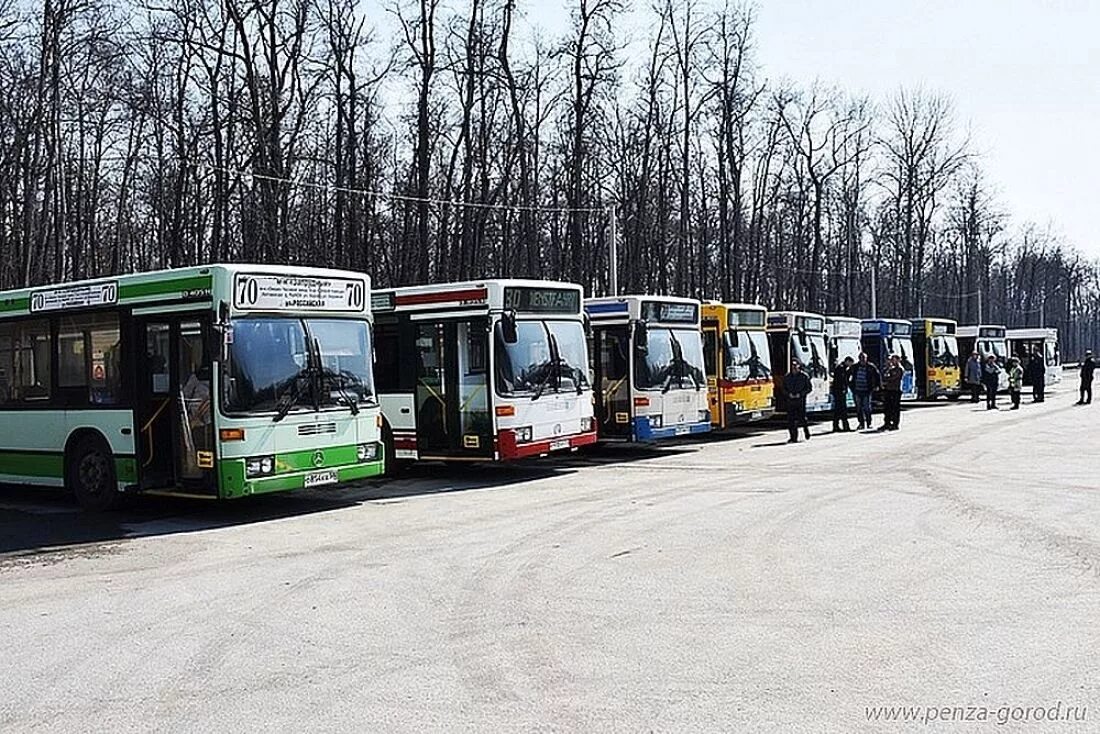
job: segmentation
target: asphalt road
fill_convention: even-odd
[[[0,730],[17,732],[158,731],[692,731],[777,732],[942,731],[1100,731],[1100,405],[1075,407],[1065,387],[1044,405],[990,414],[965,403],[907,409],[899,432],[818,436],[794,447],[775,426],[752,435],[653,449],[621,447],[561,460],[462,470],[429,465],[400,481],[215,506],[150,499],[114,516],[89,519],[54,495],[5,489],[0,500]],[[951,709],[925,724],[868,721],[877,706],[909,707],[927,721],[929,707]],[[1075,719],[1051,724],[1050,713]],[[1029,722],[1013,721],[1027,706]]]

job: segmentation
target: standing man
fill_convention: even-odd
[[[964,381],[966,388],[971,392],[971,402],[975,404],[979,402],[979,397],[982,385],[982,366],[979,354],[976,350],[972,352],[965,365],[964,372]]]
[[[849,356],[836,366],[832,374],[831,389],[833,432],[850,432],[851,428],[848,419],[847,399],[849,387],[849,376],[855,361]],[[843,429],[840,428],[843,422]]]
[[[791,371],[784,377],[783,388],[787,397],[787,420],[790,437],[788,443],[798,443],[798,428],[804,429],[805,439],[809,440],[811,436],[806,413],[806,400],[812,389],[812,384],[808,376],[803,372],[801,362],[794,358],[791,363]]]
[[[1002,371],[996,360],[995,355],[989,354],[982,369],[982,382],[986,391],[986,404],[987,410],[995,410],[1000,377]]]
[[[1045,401],[1045,375],[1046,369],[1045,358],[1040,348],[1033,349],[1028,368],[1033,389],[1033,402],[1040,403]]]
[[[883,430],[898,430],[900,422],[900,417],[902,386],[905,370],[901,364],[899,356],[895,354],[891,354],[882,375],[883,406],[884,420]]]
[[[857,364],[851,366],[848,383],[852,391],[856,406],[858,422],[858,429],[871,428],[872,423],[872,393],[880,387],[880,375],[876,366],[870,362],[868,356],[865,352],[860,352]]]
[[[1091,350],[1086,350],[1084,359],[1080,367],[1080,399],[1077,404],[1079,405],[1090,404],[1092,400],[1092,385],[1096,364]]]
[[[1022,386],[1023,386],[1023,370],[1017,357],[1011,357],[1008,362],[1008,372],[1009,390],[1012,406],[1011,410],[1018,410],[1020,406]]]

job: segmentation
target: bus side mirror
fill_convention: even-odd
[[[735,332],[729,330],[723,331],[723,344],[726,349],[731,349],[737,345],[737,337]]]
[[[645,352],[648,348],[648,328],[646,322],[640,320],[635,322],[634,329],[635,339],[635,343],[638,349]]]
[[[585,335],[590,339],[592,338],[593,334],[591,320],[589,315],[586,310],[583,314],[583,327]]]
[[[517,328],[516,315],[514,311],[506,311],[502,314],[501,321],[501,329],[504,342],[508,344],[514,344],[518,342],[518,332]]]

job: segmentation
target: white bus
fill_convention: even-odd
[[[1007,331],[1006,327],[999,325],[971,325],[967,326],[959,326],[956,333],[960,354],[960,362],[964,365],[963,372],[965,378],[965,364],[973,352],[977,351],[983,364],[991,354],[1002,369],[999,381],[998,390],[1003,391],[1008,389],[1008,377],[1005,368],[1008,355],[1008,348],[1006,336]]]
[[[377,291],[373,300],[376,342],[375,367],[384,419],[385,441],[398,460],[505,460],[571,450],[596,441],[587,344],[582,307],[582,288],[576,284],[531,280],[490,280],[407,287]]]
[[[862,350],[862,327],[860,319],[853,317],[834,315],[826,317],[826,332],[828,336],[830,377],[837,366],[850,356],[854,363],[859,361],[859,355]],[[854,398],[850,390],[846,396],[846,405],[850,408],[855,406]]]
[[[585,310],[590,320],[592,336],[591,356],[596,390],[596,414],[600,439],[607,440],[646,441],[709,432],[711,428],[700,321],[700,302],[692,299],[657,296],[620,296],[585,300]]]
[[[798,359],[809,378],[813,389],[806,402],[807,413],[821,413],[831,410],[830,379],[828,364],[828,349],[824,315],[804,312],[787,311],[783,312],[768,312],[767,325],[775,386],[777,410],[786,411],[786,400],[782,386],[783,379],[789,371],[792,360]]]
[[[1025,373],[1025,385],[1030,385],[1029,373],[1027,369],[1031,355],[1036,350],[1043,355],[1046,367],[1045,376],[1045,385],[1051,386],[1061,382],[1062,376],[1058,329],[1050,327],[1026,328],[1006,330],[1007,353],[1019,358]]]
[[[228,498],[346,482],[382,473],[380,419],[370,366],[369,278],[359,274],[329,270],[242,265],[215,265],[115,277],[0,293],[0,482],[68,488],[87,509],[107,510],[121,494],[144,491],[211,498]]]

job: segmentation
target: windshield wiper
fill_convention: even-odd
[[[545,364],[546,368],[546,373],[537,386],[531,401],[539,400],[551,378],[556,376],[558,381],[558,389],[560,392],[560,364],[562,360],[560,354],[555,336],[550,330],[548,326],[543,321],[542,325],[548,337],[548,344],[550,352],[550,359]]]
[[[278,402],[276,412],[273,418],[273,422],[277,423],[284,419],[293,407],[298,404],[301,396],[301,385],[303,381],[311,382],[314,374],[314,368],[307,365],[299,370],[288,382],[290,383],[287,392],[283,393]]]
[[[346,376],[343,371],[337,371],[326,367],[322,367],[320,373],[323,384],[326,384],[331,391],[335,391],[340,398],[345,401],[352,415],[358,415],[360,409],[358,403],[358,397],[352,395],[347,389],[344,384]],[[329,382],[325,383],[326,378]]]
[[[675,334],[670,329],[669,334],[673,350],[673,356],[670,365],[670,370],[662,390],[663,394],[668,392],[671,388],[671,384],[674,374],[672,368],[675,366],[677,374],[675,375],[678,380],[677,386],[682,388],[685,374],[690,378],[694,387],[697,391],[700,389],[700,384],[693,374],[691,367],[684,358],[682,346]]]

